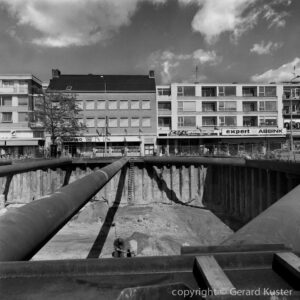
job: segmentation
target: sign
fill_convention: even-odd
[[[224,136],[275,136],[273,135],[278,136],[286,135],[287,131],[286,132],[286,128],[278,129],[280,128],[242,128],[236,129],[238,128],[234,128],[230,129],[228,128],[226,129],[222,129],[221,134]]]

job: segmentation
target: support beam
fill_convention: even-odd
[[[16,209],[9,211],[0,217],[0,261],[7,261],[28,260],[46,244],[74,215],[128,162],[128,158],[123,158],[105,167],[74,182],[60,189],[51,195],[43,197],[35,201]]]

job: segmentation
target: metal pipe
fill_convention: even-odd
[[[197,156],[193,157],[144,157],[144,162],[150,164],[183,164],[181,165],[188,164],[195,164],[216,165],[224,165],[241,166],[245,166],[246,162],[247,161],[243,158],[239,158],[221,157],[202,157]]]
[[[60,189],[53,194],[41,198],[19,208],[10,210],[0,217],[0,261],[9,261],[28,260],[46,244],[74,215],[128,162],[128,158],[123,158]]]
[[[5,161],[0,161],[0,166],[9,165],[13,164],[12,163],[12,161],[10,160],[3,160]]]
[[[291,191],[243,227],[222,243],[226,245],[260,244],[269,244],[280,243],[292,248],[294,251],[299,252],[300,250],[300,205],[299,197],[300,193],[300,185],[299,185]]]
[[[0,166],[0,177],[5,176],[9,174],[15,174],[27,172],[44,168],[49,168],[60,167],[61,165],[65,165],[73,163],[71,159],[54,159],[52,160],[46,160],[30,162],[20,163],[15,163],[11,165],[4,166]]]

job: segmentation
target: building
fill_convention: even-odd
[[[74,154],[79,153],[84,156],[88,156],[92,155],[99,156],[110,155],[110,156],[126,154],[131,155],[136,155],[153,154],[157,134],[156,103],[156,90],[154,72],[150,70],[149,75],[96,75],[92,74],[84,75],[64,75],[58,70],[52,70],[52,76],[47,91],[49,93],[64,93],[76,95],[76,99],[77,103],[82,110],[80,120],[87,126],[87,131],[82,133],[75,137],[63,137],[63,143],[65,151]]]
[[[14,157],[26,156],[30,157],[37,156],[44,141],[44,131],[41,124],[34,122],[33,115],[34,107],[36,98],[41,96],[41,87],[42,83],[39,79],[32,75],[27,75],[0,75],[0,98],[1,102],[0,109],[1,118],[0,131],[0,148],[5,150],[6,156],[8,155]]]
[[[244,152],[263,153],[281,148],[286,141],[286,130],[284,126],[282,111],[283,107],[282,99],[284,88],[282,84],[185,84],[173,83],[169,85],[157,86],[158,120],[158,135],[157,142],[159,150],[162,154],[189,154],[229,154],[233,155]]]
[[[294,145],[294,149],[300,149],[300,82],[294,82],[296,83],[289,82],[291,83],[284,83],[283,86],[283,117],[284,127],[287,129],[289,138],[293,135]]]

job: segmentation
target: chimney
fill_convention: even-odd
[[[155,76],[154,70],[150,70],[149,73],[149,78],[154,78]]]
[[[59,78],[61,74],[61,73],[59,69],[52,69],[52,78]]]

